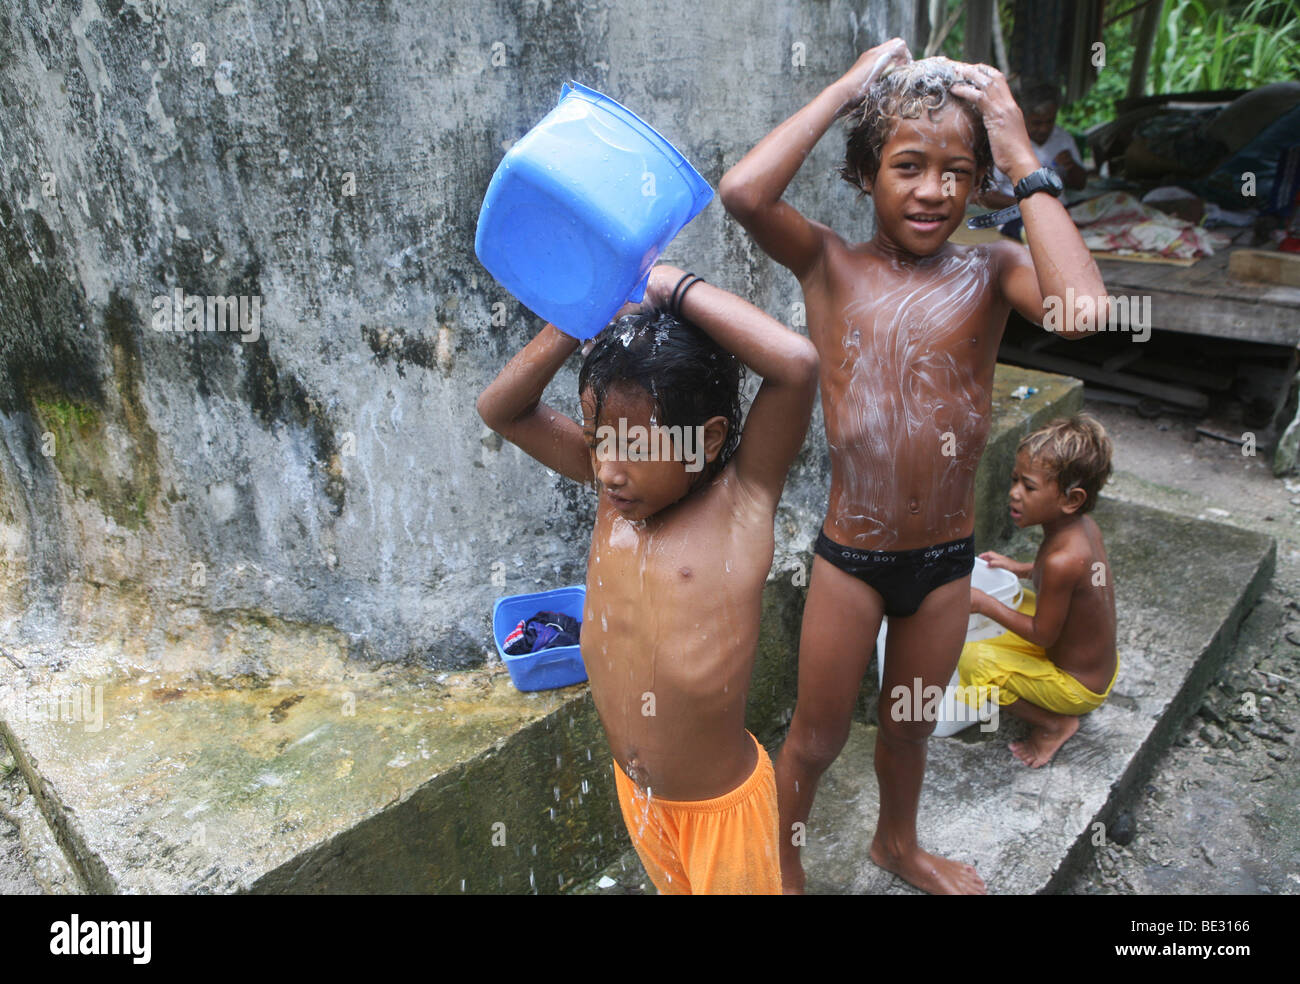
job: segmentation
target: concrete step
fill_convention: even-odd
[[[1231,647],[1241,623],[1264,589],[1274,569],[1275,541],[1258,533],[1103,498],[1095,515],[1105,535],[1116,586],[1121,671],[1108,702],[1082,719],[1080,729],[1044,768],[1030,770],[1013,757],[1006,742],[1024,736],[1024,724],[1003,713],[996,734],[972,727],[951,738],[931,738],[918,822],[919,843],[928,850],[974,864],[993,894],[1049,893],[1088,860],[1096,838],[1107,837],[1113,819],[1197,707]],[[867,857],[879,809],[873,763],[875,724],[855,723],[847,747],[823,779],[809,823],[805,865],[811,892],[842,894],[916,893],[907,883],[875,866]],[[1032,556],[1033,544],[1024,536],[1010,548],[1018,558]]]
[[[71,867],[7,748],[0,742],[0,895],[45,894],[58,895],[79,894],[85,890]]]
[[[271,616],[245,617],[228,627],[211,612],[195,639],[176,637],[176,651],[157,653],[148,667],[127,656],[130,625],[108,641],[70,646],[54,654],[4,639],[11,660],[0,660],[0,731],[85,891],[100,893],[357,892],[549,892],[569,890],[596,875],[629,848],[615,799],[608,750],[586,686],[526,696],[515,691],[499,662],[477,671],[434,675],[422,666],[375,666],[351,658],[348,639],[326,627],[286,625]],[[1005,529],[1004,488],[1019,437],[1048,418],[1077,411],[1083,394],[1078,381],[999,365],[995,382],[994,422],[977,483],[978,543],[991,545]],[[746,723],[765,741],[778,735],[793,706],[797,644],[804,588],[786,572],[770,577],[764,599],[763,630]],[[213,670],[199,671],[182,653],[211,652]],[[816,529],[790,534],[806,560]],[[1038,389],[1025,400],[1010,395],[1020,385]]]

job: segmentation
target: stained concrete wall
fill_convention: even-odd
[[[629,104],[676,143],[713,184],[756,140],[835,77],[868,45],[896,33],[913,38],[914,0],[884,3],[656,0],[634,3],[419,0],[246,2],[109,0],[49,4],[19,0],[0,11],[0,595],[0,636],[46,645],[112,635],[121,655],[203,664],[224,651],[228,670],[258,670],[258,641],[283,629],[372,658],[418,657],[446,667],[479,661],[490,642],[487,613],[495,596],[582,580],[593,498],[490,436],[473,411],[474,396],[539,325],[479,267],[471,244],[481,196],[505,148],[546,112],[571,77]],[[789,320],[800,297],[794,279],[764,258],[715,200],[675,244],[668,256]],[[262,297],[259,336],[153,331],[153,297],[185,293]],[[778,516],[778,565],[807,550],[824,504],[827,470],[819,411]],[[870,234],[869,210],[832,172],[841,143],[825,139],[796,181],[790,198],[810,216]],[[568,409],[576,402],[576,358],[557,378],[548,398]],[[233,637],[253,640],[232,664],[227,651]],[[489,326],[494,303],[505,303],[506,326]]]

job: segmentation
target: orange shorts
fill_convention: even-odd
[[[754,739],[759,758],[753,774],[738,788],[710,800],[672,801],[649,796],[631,781],[615,761],[615,781],[624,820],[639,857],[660,894],[781,894],[778,846],[779,826],[774,770],[766,750]]]

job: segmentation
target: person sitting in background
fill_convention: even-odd
[[[1085,188],[1087,177],[1076,143],[1072,136],[1055,122],[1060,106],[1059,90],[1053,85],[1046,83],[1029,83],[1021,87],[1016,99],[1023,112],[1026,130],[1031,140],[1032,148],[1040,163],[1057,171],[1066,187],[1077,190]],[[989,208],[998,209],[1016,204],[1012,182],[996,167],[993,176],[994,188],[980,196],[979,202]],[[1015,225],[1018,235],[1019,221],[1006,225]]]

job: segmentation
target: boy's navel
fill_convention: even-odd
[[[909,499],[908,505],[909,511],[913,514],[919,514],[920,510],[920,504],[918,499],[914,497]]]

